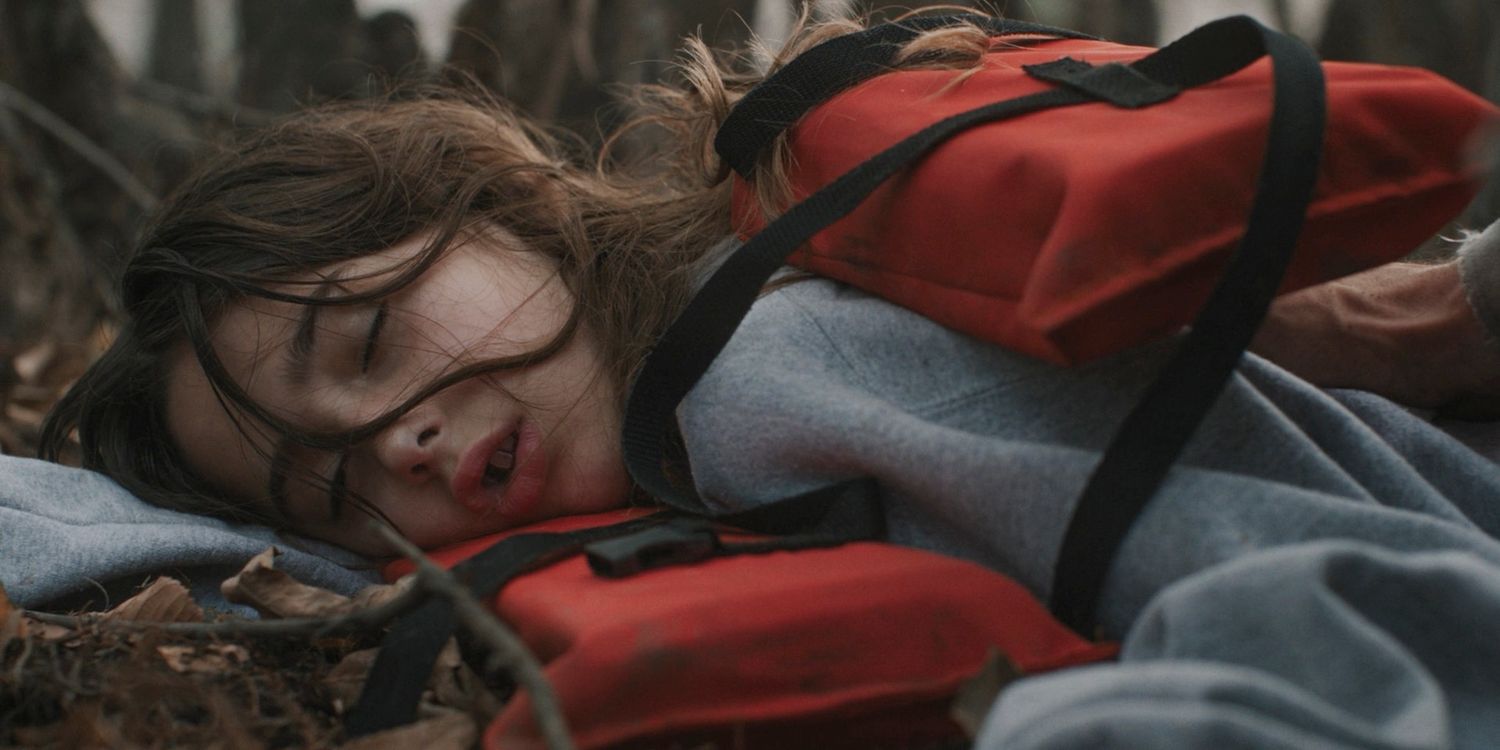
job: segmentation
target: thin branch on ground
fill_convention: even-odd
[[[237,619],[214,622],[187,622],[165,623],[108,619],[104,614],[64,615],[31,611],[25,611],[26,616],[40,622],[77,629],[92,624],[141,630],[157,630],[174,635],[272,637],[321,637],[343,633],[372,631],[383,627],[420,604],[429,595],[417,586],[411,586],[381,605],[331,617],[248,620]]]
[[[512,630],[495,616],[464,586],[388,525],[375,523],[375,527],[385,540],[417,565],[415,589],[429,592],[447,599],[453,606],[456,620],[488,648],[491,655],[489,667],[493,669],[504,668],[510,673],[516,684],[528,692],[535,718],[549,750],[572,750],[574,746],[556,695],[542,671],[541,665]]]
[[[0,82],[0,105],[12,110],[47,132],[88,162],[112,181],[143,210],[150,211],[156,207],[158,200],[155,194],[113,156],[71,125],[39,103],[8,83]]]

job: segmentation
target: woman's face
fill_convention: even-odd
[[[344,451],[320,451],[286,440],[237,409],[222,405],[187,346],[176,354],[167,379],[168,428],[192,468],[229,496],[270,505],[277,496],[294,530],[368,554],[389,553],[364,514],[328,485],[342,485],[374,506],[413,542],[428,548],[554,516],[598,511],[623,505],[629,488],[619,448],[620,408],[590,331],[582,326],[560,352],[533,365],[466,379],[425,399],[373,437]],[[523,250],[514,235],[498,230],[454,248],[412,284],[386,298],[356,305],[302,305],[255,299],[235,304],[215,323],[213,344],[226,369],[255,401],[300,428],[316,432],[349,430],[371,421],[444,374],[468,363],[530,352],[550,341],[569,317],[574,301],[548,258]],[[378,287],[399,263],[417,256],[426,237],[419,236],[378,253],[323,269],[315,295],[337,297]]]

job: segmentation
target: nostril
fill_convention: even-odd
[[[420,446],[425,446],[431,439],[437,435],[439,431],[435,428],[429,428],[420,433],[417,438],[417,444]]]

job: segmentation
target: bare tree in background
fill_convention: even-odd
[[[64,132],[118,154],[134,148],[144,133],[122,118],[120,95],[122,75],[77,0],[60,0],[50,3],[0,2],[0,101],[0,244],[0,293],[7,302],[0,306],[0,358],[45,335],[77,336],[89,330],[109,308],[108,285],[120,262],[113,252],[125,228],[134,224],[142,211],[101,175],[98,165],[66,143]],[[132,173],[144,174],[149,152],[140,147]]]
[[[1425,67],[1495,101],[1500,102],[1500,25],[1500,6],[1491,0],[1333,0],[1318,51],[1325,59],[1377,62]],[[1482,226],[1500,216],[1500,180],[1493,179],[1459,221],[1466,226]],[[1422,254],[1439,256],[1449,250],[1445,247],[1433,247]]]
[[[682,37],[699,32],[711,44],[722,46],[741,43],[747,38],[755,0],[518,0],[468,0],[458,15],[447,61],[452,70],[467,73],[538,118],[570,126],[586,134],[607,129],[618,120],[611,108],[610,88],[660,80],[667,73]]]

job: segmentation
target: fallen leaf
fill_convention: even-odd
[[[357,738],[340,746],[344,750],[405,750],[418,747],[424,750],[467,750],[473,746],[478,737],[479,728],[473,718],[466,713],[454,711],[444,713],[436,717]]]
[[[155,648],[170,669],[180,673],[222,673],[249,660],[249,653],[245,648],[236,644],[208,644],[201,647],[189,645],[163,645]]]
[[[104,615],[105,619],[125,621],[166,623],[177,622],[199,622],[203,620],[203,612],[182,583],[171,577],[163,576],[155,579],[149,586],[112,609]]]
[[[234,643],[215,643],[208,646],[208,650],[225,657],[237,665],[247,663],[250,659],[250,653],[248,649],[241,645]]]
[[[78,635],[78,631],[68,627],[51,623],[46,623],[29,618],[25,626],[30,633],[48,642],[62,641],[73,638]]]
[[[451,637],[435,659],[433,671],[429,679],[429,684],[432,688],[434,701],[444,706],[460,707],[454,705],[460,689],[457,683],[457,670],[465,665],[456,640]]]
[[[963,730],[970,739],[975,739],[985,718],[1004,687],[1022,675],[1021,669],[1010,659],[997,649],[991,648],[982,667],[976,674],[961,685],[950,708],[950,716]]]
[[[0,622],[7,618],[10,614],[16,610],[15,606],[10,602],[3,583],[0,583]]]
[[[484,683],[463,658],[455,640],[450,639],[436,661],[430,682],[433,701],[439,705],[460,710],[476,716],[492,716],[499,711],[504,703]]]
[[[344,614],[354,609],[350,598],[327,590],[301,583],[284,572],[274,568],[274,557],[279,553],[274,546],[250,559],[240,572],[223,582],[220,590],[228,601],[252,606],[263,616],[283,618],[326,617]]]
[[[195,647],[184,645],[166,645],[157,647],[156,650],[166,663],[168,667],[178,672],[188,672],[189,662],[195,652]]]
[[[27,635],[27,622],[22,615],[22,611],[11,603],[2,584],[0,584],[0,661],[2,661],[9,642],[14,639],[24,639]]]
[[[336,706],[347,708],[355,705],[379,650],[378,648],[370,648],[349,653],[323,677],[322,683],[329,692]]]
[[[374,608],[385,604],[406,592],[415,585],[415,575],[408,575],[398,579],[395,583],[369,586],[357,592],[350,603],[352,611]]]
[[[15,371],[21,382],[29,384],[39,382],[44,372],[57,358],[58,351],[56,342],[49,339],[14,357],[12,363]]]

